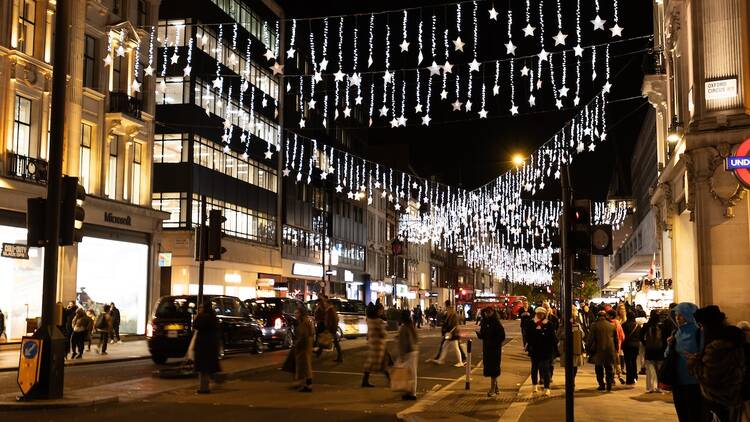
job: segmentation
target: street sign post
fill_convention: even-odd
[[[23,336],[21,344],[18,370],[17,383],[25,397],[37,384],[39,380],[41,359],[43,351],[43,340],[38,338]]]

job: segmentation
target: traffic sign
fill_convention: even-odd
[[[27,395],[31,389],[39,382],[39,372],[41,360],[43,340],[31,337],[23,337],[21,344],[17,382],[23,394]]]
[[[734,155],[726,159],[726,169],[733,172],[740,182],[743,185],[750,190],[750,137],[743,142],[740,144]]]

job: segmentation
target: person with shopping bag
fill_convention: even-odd
[[[488,397],[494,397],[498,395],[500,391],[497,383],[497,379],[500,375],[501,371],[501,366],[502,346],[506,336],[505,331],[498,314],[493,307],[488,307],[481,310],[481,322],[479,331],[477,333],[478,338],[482,340],[483,372],[483,376],[491,378],[490,388],[487,394]]]
[[[402,400],[416,400],[418,355],[418,337],[415,325],[408,310],[403,310],[400,317],[401,324],[398,335],[399,357],[393,368],[391,368],[391,388],[395,391],[403,392]]]
[[[297,388],[299,392],[312,392],[312,361],[314,337],[315,329],[309,315],[307,308],[303,306],[299,306],[295,311],[295,317],[297,324],[295,331],[295,336],[293,345],[289,352],[285,361],[282,366],[281,370],[294,374],[294,379],[300,383]]]

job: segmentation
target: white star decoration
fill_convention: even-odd
[[[184,77],[189,77],[191,73],[192,67],[188,65],[183,69]]]
[[[322,79],[322,75],[320,71],[316,71],[314,74],[313,78],[316,83],[319,82],[321,82],[323,78]]]
[[[284,178],[285,177],[289,176],[290,172],[291,171],[287,168],[285,168],[282,173],[283,173]]]
[[[305,117],[301,117],[299,122],[299,126],[300,128],[304,128],[306,126],[306,122],[304,118]]]
[[[359,73],[354,72],[349,79],[351,85],[354,86],[359,86],[361,82],[361,78],[359,74]]]
[[[407,52],[409,47],[410,43],[408,42],[404,39],[400,45],[401,51],[402,52]]]
[[[448,93],[447,92],[445,89],[443,89],[440,94],[440,96],[442,100],[446,100],[447,98]]]
[[[272,158],[272,152],[271,150],[267,150],[264,154],[264,157],[269,160]]]
[[[489,12],[489,19],[492,20],[497,20],[498,13],[493,6],[488,12]]]
[[[548,54],[550,54],[543,49],[542,50],[538,55],[540,61],[547,61],[548,59]]]
[[[536,28],[530,25],[530,23],[527,24],[527,25],[523,30],[525,37],[529,37],[534,35],[534,32]]]
[[[416,103],[415,109],[415,113],[421,113],[422,111],[422,106],[419,102],[417,105]]]
[[[467,100],[465,107],[465,109],[467,112],[471,111],[472,107],[472,103],[471,100]]]
[[[108,55],[103,59],[105,67],[106,66],[110,66],[112,63],[112,59],[111,55]]]
[[[510,109],[511,114],[513,115],[517,115],[518,113],[518,107],[516,105],[512,105],[512,107]]]
[[[563,34],[560,30],[557,35],[554,37],[553,38],[555,41],[555,46],[561,45],[565,45],[566,39],[569,36],[565,34]]]
[[[335,81],[339,82],[343,82],[343,79],[345,75],[341,70],[340,68],[335,74],[334,72],[334,77]]]
[[[567,97],[569,90],[570,89],[565,86],[563,86],[558,92],[560,97]]]
[[[521,69],[521,75],[524,76],[529,76],[529,72],[530,70],[527,66],[523,65],[525,66]]]
[[[421,64],[424,58],[424,56],[421,49],[420,48],[418,55],[418,64]]]
[[[594,25],[594,30],[605,30],[604,25],[606,22],[606,20],[602,20],[600,16],[598,14],[593,21],[592,19],[591,23]]]
[[[461,37],[459,36],[453,41],[454,47],[454,51],[459,51],[463,52],[463,48],[465,44],[466,43],[462,42]]]
[[[286,55],[287,53],[287,58],[293,59],[291,58],[293,58],[296,51],[293,47],[292,47],[288,49]]]
[[[346,117],[350,117],[351,115],[351,109],[347,106],[343,111],[344,116]]]
[[[487,117],[488,112],[484,109],[484,108],[479,111],[479,115],[480,119],[488,118]]]
[[[355,104],[357,105],[361,105],[363,100],[363,97],[361,95],[357,95],[359,96],[355,97]]]
[[[315,109],[316,105],[316,102],[312,97],[308,103],[308,108],[311,109]]]
[[[399,123],[399,120],[394,116],[390,122],[391,128],[393,128],[398,127]]]
[[[534,105],[535,107],[535,100],[536,100],[533,94],[529,96],[529,105],[533,107]]]
[[[574,49],[575,56],[582,57],[582,54],[584,49],[579,44],[575,46]]]
[[[269,49],[268,48],[264,54],[265,58],[269,61],[270,61],[276,58],[275,57],[274,52]]]
[[[154,70],[150,65],[145,68],[144,67],[144,71],[145,75],[150,76],[154,75],[153,74],[153,70]],[[105,61],[106,63],[106,58]]]
[[[397,119],[398,121],[398,125],[401,126],[405,126],[406,124],[406,120],[408,120],[404,117],[406,116],[402,116]]]
[[[132,91],[135,92],[139,92],[141,84],[136,80],[134,79],[131,85]]]
[[[179,59],[179,55],[175,52],[170,58],[170,62],[171,64],[175,64],[177,63]]]
[[[556,102],[556,106],[558,109],[562,109],[563,108],[563,104],[561,100],[559,99],[557,99]]]
[[[511,55],[515,55],[515,51],[517,47],[512,43],[512,40],[508,40],[510,41],[506,44],[505,43],[506,50],[506,54]]]
[[[283,74],[283,69],[285,65],[282,65],[277,62],[272,66],[269,68],[273,71],[273,75],[276,75]]]
[[[609,93],[612,86],[612,85],[608,80],[604,85],[603,87],[603,91],[606,93]]]
[[[323,58],[319,64],[319,71],[323,71],[327,69],[328,61],[327,59]]]
[[[383,105],[381,109],[379,110],[380,112],[380,116],[382,117],[387,116],[389,109],[389,108],[384,105]]]
[[[450,62],[446,60],[445,64],[443,65],[443,69],[444,73],[452,73],[452,69],[453,65],[449,63]]]
[[[474,58],[472,62],[469,63],[469,67],[470,71],[473,71],[478,72],[479,70],[480,63]]]
[[[463,103],[456,99],[455,102],[452,103],[453,111],[460,111],[463,104]]]
[[[498,85],[494,85],[492,89],[493,91],[493,95],[495,95],[495,96],[499,94],[500,86]]]
[[[392,79],[394,75],[393,72],[389,71],[386,71],[384,74],[383,79],[384,77],[384,82],[387,84],[392,83]]]
[[[616,24],[611,28],[610,29],[612,37],[621,37],[624,28],[620,27],[618,23],[614,23]]]
[[[125,49],[121,44],[116,50],[117,57],[118,56],[123,57],[125,54]]]
[[[428,127],[431,120],[431,119],[429,115],[426,115],[422,117],[422,124]]]
[[[219,77],[217,77],[212,83],[213,88],[216,89],[221,89],[223,80]]]
[[[440,73],[440,66],[434,61],[433,61],[431,66],[427,67],[430,71],[430,76],[437,75],[441,74]]]

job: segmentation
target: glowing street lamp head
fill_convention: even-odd
[[[516,154],[512,156],[512,161],[515,166],[518,167],[522,166],[525,162],[525,158],[520,154]]]

